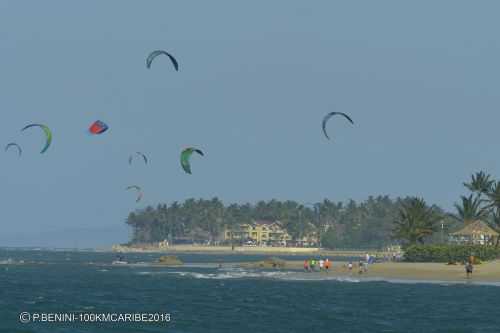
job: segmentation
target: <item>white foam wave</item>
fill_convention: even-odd
[[[246,271],[241,269],[237,269],[223,272],[211,273],[190,272],[182,271],[177,271],[165,272],[169,274],[174,274],[183,277],[187,277],[199,279],[213,279],[217,280],[234,279],[252,279],[259,278],[279,280],[290,281],[318,281],[331,280],[343,282],[352,282],[356,283],[361,281],[359,279],[355,279],[348,277],[328,276],[324,276],[305,274],[289,271]]]
[[[140,271],[135,273],[135,274],[140,275],[158,275],[169,274],[172,272],[164,271]]]
[[[235,267],[231,268],[219,269],[214,272],[172,271],[147,271],[137,272],[138,275],[154,275],[165,274],[174,275],[185,278],[221,280],[242,279],[269,279],[281,281],[298,281],[307,282],[330,281],[342,282],[347,283],[380,282],[400,284],[437,284],[443,286],[453,286],[465,284],[479,286],[496,286],[500,287],[500,282],[466,281],[447,281],[425,280],[394,279],[378,277],[363,277],[359,278],[350,276],[344,276],[321,274],[315,274],[292,271],[269,271],[247,270]]]
[[[231,279],[254,278],[277,278],[285,276],[291,272],[267,272],[247,271],[239,269],[237,270],[232,270],[220,272],[211,273],[207,273],[186,271],[143,271],[135,273],[141,275],[152,275],[169,274],[176,275],[182,277],[187,277],[199,279]]]
[[[25,261],[23,260],[14,260],[11,258],[9,258],[5,260],[0,260],[0,265],[12,265],[21,264],[25,264]]]

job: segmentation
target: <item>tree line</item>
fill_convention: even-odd
[[[478,220],[485,222],[496,231],[500,233],[500,181],[495,180],[488,174],[483,171],[472,174],[470,181],[462,183],[469,193],[460,197],[460,201],[454,204],[455,212],[442,214],[444,213],[435,206],[429,207],[422,198],[412,198],[401,205],[397,219],[394,221],[393,238],[399,240],[405,245],[411,245],[428,243],[439,229],[439,225],[443,226],[447,220],[446,225],[463,227]],[[498,247],[500,238],[496,238],[495,246]]]
[[[380,248],[396,243],[404,245],[445,242],[449,231],[478,219],[485,221],[495,229],[500,231],[500,183],[484,172],[478,172],[472,176],[471,181],[464,184],[470,195],[460,197],[460,202],[455,204],[455,212],[449,213],[435,205],[428,205],[423,198],[409,197],[392,199],[388,196],[371,196],[360,202],[352,200],[345,202],[337,202],[326,199],[317,203],[301,203],[289,200],[285,201],[273,200],[239,204],[235,203],[225,205],[218,197],[208,200],[191,198],[184,201],[160,204],[155,207],[150,206],[130,213],[126,220],[127,225],[132,228],[132,237],[129,243],[149,243],[167,240],[173,241],[181,239],[203,240],[212,244],[219,241],[225,229],[237,228],[241,224],[259,220],[279,221],[293,239],[299,239],[313,232],[319,235],[323,248]]]

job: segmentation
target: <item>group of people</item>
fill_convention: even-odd
[[[333,268],[333,263],[328,258],[324,259],[317,259],[311,258],[313,259],[308,259],[304,260],[303,268],[304,266],[304,271],[309,272],[313,272],[317,271],[322,272],[329,272],[330,269]],[[366,273],[368,270],[368,265],[375,262],[375,257],[367,253],[365,257],[361,259],[357,265],[359,274]],[[347,265],[344,263],[343,267],[348,269],[349,272],[352,272],[354,267],[352,261],[349,261]]]
[[[318,259],[320,260],[312,259],[308,259],[304,260],[304,270],[307,272],[313,272],[317,271],[321,272],[323,271],[328,272],[331,267],[332,269],[332,262],[327,258],[325,259]]]
[[[361,259],[358,263],[358,273],[360,274],[367,273],[368,271],[368,265],[370,262],[369,260],[364,262]],[[347,268],[349,272],[349,273],[353,274],[352,273],[354,266],[352,262],[353,261],[349,261],[348,265],[347,263]]]
[[[368,265],[376,262],[376,257],[367,253],[366,254],[364,258],[365,259],[363,262],[363,258],[360,259],[358,263],[358,273],[360,274],[367,273],[368,271]],[[350,261],[347,266],[348,269],[351,274],[353,270],[353,265],[352,261]]]

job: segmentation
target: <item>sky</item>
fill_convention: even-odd
[[[218,197],[227,203],[275,199],[309,202],[324,200],[362,200],[371,195],[420,196],[449,210],[466,191],[462,184],[474,171],[485,170],[500,179],[500,157],[498,146],[500,93],[499,2],[495,1],[265,1],[121,1],[36,1],[2,0],[0,6],[0,144],[16,141],[25,151],[20,159],[14,151],[0,153],[0,185],[1,217],[0,246],[103,247],[128,241],[129,231],[124,222],[129,212],[148,206],[193,198]],[[184,174],[179,165],[179,152],[188,145],[203,149],[205,157],[193,156],[193,175]],[[53,142],[46,154],[39,154],[45,140],[37,128],[21,133],[19,129],[31,122],[47,124],[53,131]],[[354,126],[339,118],[329,121],[330,142],[321,132],[321,118],[330,111],[346,112],[354,119]],[[180,64],[176,73],[166,57],[157,58],[149,71],[144,64],[148,53],[161,48],[173,54]],[[111,127],[104,135],[90,136],[85,130],[98,118]],[[147,154],[151,163],[128,165],[128,156],[137,150]],[[144,199],[136,205],[134,194],[124,189],[135,183],[144,189]]]

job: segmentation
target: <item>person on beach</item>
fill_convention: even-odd
[[[471,278],[473,270],[473,263],[472,265],[471,261],[468,261],[465,266],[466,274],[467,279]]]
[[[351,274],[353,266],[353,265],[351,261],[348,263],[348,269]]]
[[[304,260],[304,270],[307,272],[309,272],[309,262],[308,260]]]
[[[358,274],[362,274],[363,272],[363,266],[364,266],[362,261],[360,260],[358,264]]]
[[[316,261],[313,259],[311,259],[310,264],[311,273],[312,272],[316,271],[315,270]]]
[[[324,266],[325,264],[325,271],[328,273],[330,266],[330,262],[328,258],[326,258],[325,262]]]
[[[319,266],[320,272],[323,271],[324,265],[324,261],[325,260],[321,259],[319,261]]]

